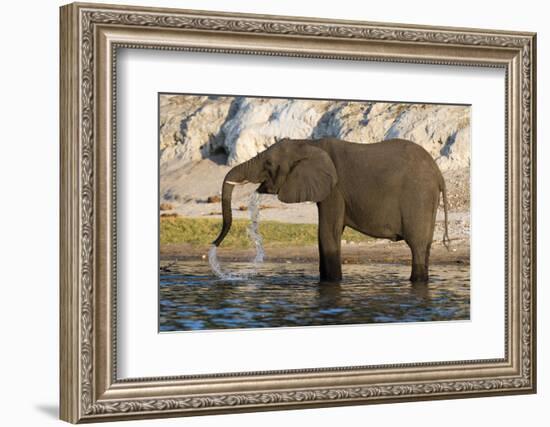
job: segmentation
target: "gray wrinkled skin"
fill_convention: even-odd
[[[415,283],[424,283],[428,281],[429,256],[435,225],[440,193],[442,193],[445,215],[445,231],[447,228],[447,205],[445,183],[439,168],[429,153],[417,144],[406,140],[396,139],[370,144],[352,143],[332,138],[315,140],[297,140],[283,139],[248,161],[236,166],[227,173],[222,188],[222,204],[223,224],[220,234],[213,244],[219,246],[231,227],[231,198],[233,186],[248,182],[259,183],[258,193],[276,194],[284,203],[317,202],[319,218],[319,268],[321,282],[338,282],[342,280],[341,257],[341,237],[345,227],[350,227],[369,236],[397,241],[404,240],[410,248],[412,255],[410,280]],[[449,241],[446,230],[443,243]]]

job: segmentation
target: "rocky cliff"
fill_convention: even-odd
[[[468,168],[470,160],[470,108],[466,106],[424,104],[407,104],[380,102],[363,102],[212,96],[162,95],[160,101],[160,152],[161,170],[165,167],[184,166],[202,159],[214,156],[221,162],[231,166],[247,160],[268,147],[279,138],[318,138],[330,136],[353,142],[370,143],[398,137],[411,140],[423,146],[434,158],[443,172],[448,170]]]
[[[279,138],[318,138],[330,136],[353,142],[370,143],[397,137],[409,139],[423,146],[436,160],[443,173],[447,186],[449,205],[458,217],[451,220],[454,235],[466,233],[469,214],[470,108],[465,106],[310,100],[297,100],[236,97],[165,95],[160,98],[160,201],[170,207],[164,215],[178,214],[189,217],[220,217],[219,195],[223,178],[231,166],[247,160],[268,147]],[[313,223],[317,221],[316,205],[311,203],[283,204],[274,196],[264,195],[262,218],[288,222]],[[236,187],[233,197],[234,217],[247,217],[246,205],[249,196],[258,185]]]

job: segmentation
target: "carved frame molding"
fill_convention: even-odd
[[[75,422],[307,407],[534,392],[536,383],[535,306],[535,92],[535,34],[510,32],[343,21],[87,4],[73,4],[61,7],[61,128],[61,332],[61,419]],[[506,68],[507,142],[507,187],[506,238],[507,280],[505,359],[416,364],[213,375],[204,376],[116,380],[116,280],[115,183],[116,157],[113,149],[116,124],[116,50],[121,47],[309,57],[495,67]],[[291,380],[300,386],[285,386]]]

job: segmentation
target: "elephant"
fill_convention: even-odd
[[[442,193],[444,212],[444,230],[443,243],[448,248],[448,206],[445,182],[441,172],[431,155],[418,144],[404,139],[394,139],[365,144],[348,142],[334,138],[310,139],[290,139],[286,138],[278,141],[252,158],[232,168],[225,176],[222,187],[222,229],[213,244],[219,246],[229,231],[232,223],[231,202],[232,191],[235,185],[250,183],[260,184],[256,191],[262,194],[276,194],[281,201],[287,203],[316,202],[318,210],[318,242],[320,283],[338,282],[342,281],[341,254],[341,236],[346,226],[372,237],[399,241],[404,240],[410,248],[412,256],[410,281],[414,283],[427,283],[429,278],[428,267],[437,211]]]

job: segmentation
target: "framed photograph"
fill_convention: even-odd
[[[535,245],[536,217],[535,148],[536,40],[535,33],[421,26],[74,3],[61,8],[61,115],[61,214],[60,353],[61,419],[74,423],[83,422],[530,393],[536,392]]]

